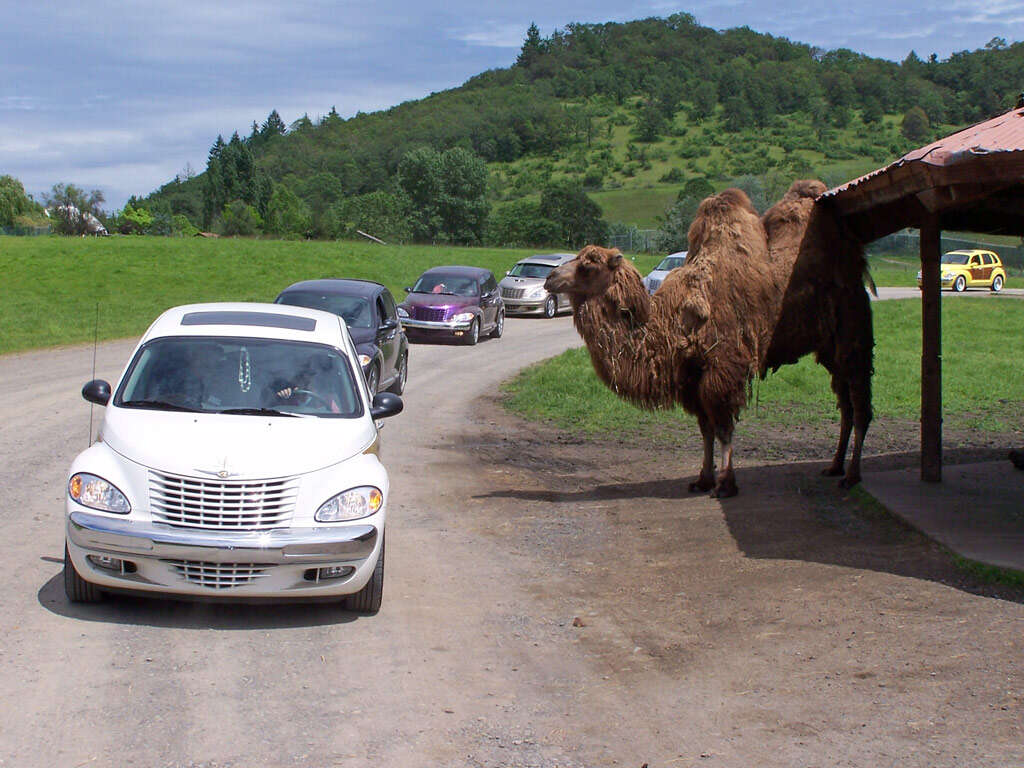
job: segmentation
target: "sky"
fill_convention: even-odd
[[[275,108],[287,124],[308,113],[314,120],[335,106],[342,117],[373,111],[459,85],[480,71],[512,65],[531,21],[547,36],[571,22],[623,21],[688,11],[703,25],[719,29],[742,26],[827,49],[842,47],[898,61],[913,49],[923,58],[979,48],[997,35],[1011,42],[1024,39],[1024,0],[946,0],[942,3],[915,0],[853,0],[839,4],[801,0],[696,0],[686,5],[654,1],[472,2],[465,0],[334,0],[141,0],[17,3],[0,1],[0,174],[14,175],[37,200],[58,181],[104,192],[106,210],[120,209],[131,194],[144,195],[189,169],[201,173],[216,135],[249,134],[253,120],[260,122]]]

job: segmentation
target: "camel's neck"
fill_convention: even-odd
[[[672,407],[676,401],[675,383],[678,379],[678,357],[683,341],[672,338],[658,312],[658,303],[649,296],[641,283],[621,291],[622,286],[615,286],[605,294],[580,302],[574,301],[574,322],[587,347],[596,372],[601,380],[618,395],[641,407],[652,409]]]

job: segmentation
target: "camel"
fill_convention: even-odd
[[[762,376],[813,352],[817,361],[829,371],[841,418],[839,441],[832,462],[823,474],[842,476],[850,434],[854,431],[854,443],[849,465],[839,485],[847,489],[860,482],[861,453],[866,432],[872,419],[871,390],[874,346],[870,302],[865,287],[865,279],[871,286],[862,244],[844,233],[837,215],[825,202],[815,200],[827,189],[820,180],[795,181],[782,199],[765,213],[762,220],[768,240],[772,274],[776,276],[780,303],[774,331],[760,372]]]
[[[638,271],[617,250],[588,245],[573,260],[551,272],[544,285],[549,292],[569,294],[576,328],[585,341],[597,376],[618,395],[645,409],[669,409],[678,404],[697,417],[704,444],[703,466],[690,491],[710,491],[715,498],[736,495],[732,440],[735,422],[746,403],[751,381],[762,369],[777,308],[777,283],[770,273],[767,243],[762,224],[745,193],[734,188],[703,200],[689,232],[689,254],[685,264],[671,272],[654,296],[648,295]],[[716,436],[722,448],[722,469],[715,477],[714,444]]]

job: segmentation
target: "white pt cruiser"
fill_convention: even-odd
[[[70,601],[98,601],[106,590],[243,598],[328,597],[344,600],[347,609],[371,613],[379,609],[382,598],[388,475],[380,459],[376,420],[401,412],[403,402],[391,393],[369,394],[354,345],[342,319],[331,313],[282,305],[237,303],[182,306],[163,313],[145,333],[113,391],[107,381],[93,380],[82,389],[85,399],[107,407],[98,440],[74,459],[67,484],[64,581]]]

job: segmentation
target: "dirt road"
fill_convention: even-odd
[[[583,443],[506,418],[492,401],[499,382],[522,366],[579,343],[569,319],[509,321],[504,339],[469,347],[414,345],[405,411],[384,429],[384,456],[393,477],[384,608],[374,617],[352,617],[330,606],[231,606],[120,598],[98,606],[69,606],[61,585],[63,485],[69,460],[87,444],[88,408],[77,392],[90,373],[92,349],[71,349],[0,358],[0,462],[4,639],[0,651],[0,766],[413,766],[929,766],[1022,764],[1024,613],[1020,591],[984,587],[959,574],[936,549],[887,519],[859,516],[813,465],[742,466],[742,495],[723,503],[683,490],[700,454],[654,453],[623,445]],[[115,379],[132,345],[112,342],[99,348],[98,374]]]

